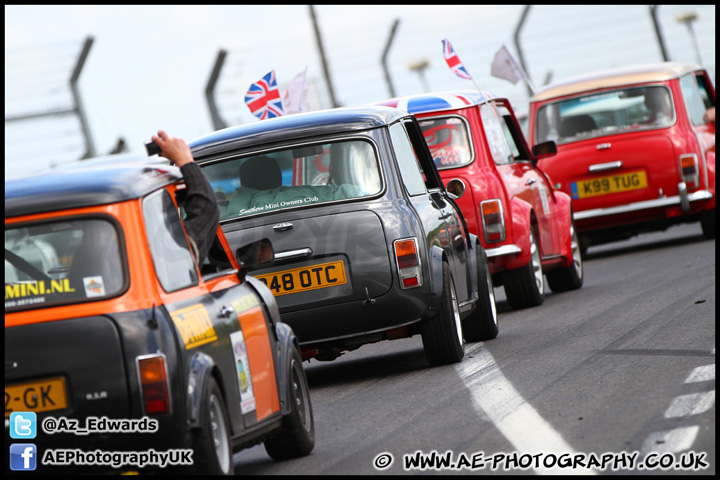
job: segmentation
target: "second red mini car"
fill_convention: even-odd
[[[495,286],[504,285],[507,301],[514,308],[536,306],[544,302],[544,276],[553,292],[577,289],[583,285],[582,260],[572,220],[570,195],[555,190],[545,173],[536,167],[538,158],[555,154],[555,143],[548,142],[530,150],[509,101],[481,91],[454,91],[397,98],[378,103],[408,111],[417,117],[440,174],[449,191],[455,193],[456,200],[467,220],[469,230],[480,238],[489,258]]]

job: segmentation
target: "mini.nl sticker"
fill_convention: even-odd
[[[198,303],[194,305],[171,312],[171,316],[183,339],[186,349],[190,349],[217,340],[217,335],[212,324],[208,311],[203,305]]]

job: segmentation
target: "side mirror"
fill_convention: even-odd
[[[459,199],[465,193],[466,187],[463,181],[456,178],[452,179],[447,183],[446,190],[451,198],[455,199]]]
[[[274,250],[269,239],[265,238],[241,247],[236,250],[236,258],[243,270],[247,269],[251,269],[257,266],[273,261],[274,257]]]
[[[554,140],[550,140],[533,146],[532,148],[533,158],[533,163],[536,163],[538,160],[556,155],[557,153],[557,146]]]

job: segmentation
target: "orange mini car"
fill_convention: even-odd
[[[199,267],[192,256],[181,215],[185,185],[178,167],[150,163],[145,159],[91,161],[45,174],[5,182],[5,381],[6,451],[11,453],[5,472],[33,470],[50,474],[58,472],[88,473],[97,469],[121,472],[170,467],[193,473],[233,473],[232,452],[262,441],[273,459],[307,455],[314,447],[314,425],[309,392],[297,339],[289,326],[281,322],[275,298],[264,284],[244,272],[272,254],[272,246],[264,239],[232,253],[219,227],[213,248]]]
[[[556,187],[572,196],[574,218],[582,248],[586,249],[591,245],[627,238],[646,231],[661,230],[678,223],[700,221],[704,235],[709,238],[715,238],[715,91],[708,72],[699,66],[669,62],[596,72],[541,88],[530,100],[529,136],[532,144],[555,139],[558,155],[540,160],[539,166],[550,176]]]

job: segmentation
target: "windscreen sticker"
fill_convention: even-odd
[[[98,297],[106,295],[102,276],[92,276],[90,277],[84,277],[83,281],[86,297]]]
[[[71,287],[68,278],[57,280],[25,282],[9,283],[5,285],[5,308],[12,308],[34,304],[46,303],[46,295],[71,295],[76,292],[75,288]]]
[[[171,312],[170,314],[183,339],[186,350],[217,340],[217,335],[212,324],[209,314],[205,307],[201,304],[196,304],[185,308]]]
[[[253,390],[252,379],[247,351],[242,331],[237,331],[230,334],[230,338],[235,362],[238,379],[238,386],[241,398],[241,413],[245,414],[256,409],[256,404]]]

